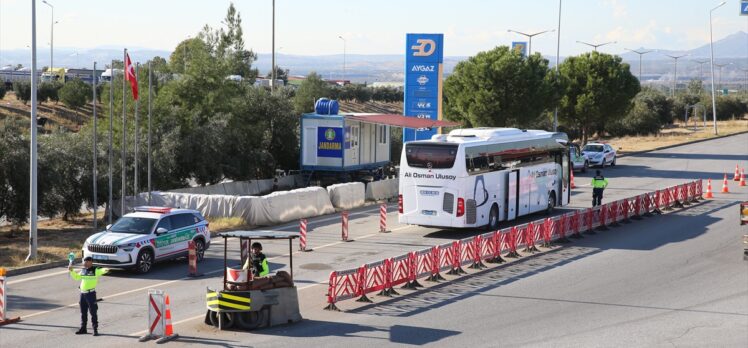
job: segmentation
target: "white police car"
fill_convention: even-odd
[[[210,233],[208,227],[208,223],[198,211],[185,209],[176,209],[165,207],[150,207],[144,206],[135,208],[135,212],[123,216],[112,225],[107,226],[106,231],[94,234],[87,239],[83,246],[83,257],[92,256],[95,265],[104,266],[110,268],[132,268],[141,273],[147,273],[156,261],[187,256],[189,240],[194,241],[198,262],[203,259],[205,250],[210,246]]]
[[[587,143],[582,150],[582,154],[586,157],[590,166],[599,166],[604,167],[609,164],[609,165],[614,166],[616,165],[616,159],[617,155],[615,149],[608,144],[598,143]]]

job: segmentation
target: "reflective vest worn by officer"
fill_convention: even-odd
[[[84,268],[77,272],[69,268],[70,276],[75,280],[80,280],[80,298],[79,303],[81,315],[81,327],[75,334],[87,334],[87,321],[88,313],[90,312],[94,336],[98,336],[98,318],[97,314],[98,306],[96,300],[96,288],[99,277],[109,272],[109,270],[105,268],[92,267],[92,258],[88,257],[84,261]]]
[[[596,176],[592,178],[593,196],[593,207],[596,206],[601,205],[603,194],[604,189],[608,186],[608,180],[601,175],[600,171],[597,171]]]

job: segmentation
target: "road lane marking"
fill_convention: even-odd
[[[28,281],[40,279],[63,274],[69,273],[69,271],[65,270],[66,271],[61,271],[53,273],[37,276],[26,278],[21,279],[8,282],[7,284],[10,285],[16,284]]]
[[[105,299],[113,298],[133,293],[134,292],[145,290],[162,286],[185,280],[194,279],[190,277],[185,277],[174,280],[151,285],[106,296],[102,296]],[[68,305],[48,310],[38,312],[23,316],[24,318],[28,318],[50,313],[58,311],[67,308],[78,306],[78,303],[74,303]],[[342,240],[338,242],[332,243],[317,247],[315,248],[320,249],[344,243]],[[211,271],[205,272],[204,275],[216,273],[225,271],[222,268]],[[380,233],[374,233],[356,238],[363,239],[382,234]],[[272,260],[289,256],[289,254],[285,254],[269,258],[267,260]],[[403,226],[393,230],[393,231],[405,229],[412,226],[408,225],[407,226]],[[301,251],[295,251],[293,255],[304,253]],[[300,289],[307,288],[305,287]]]
[[[184,323],[205,317],[205,314],[201,314],[196,316],[195,316],[178,321],[177,321],[171,324],[174,326],[179,325]],[[297,289],[297,291],[301,291],[306,289],[325,284],[325,282],[319,282],[317,283],[308,285]],[[133,333],[132,333],[127,336],[137,336],[142,335],[148,332],[148,330],[143,330]]]

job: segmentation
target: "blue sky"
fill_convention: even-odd
[[[445,56],[466,56],[523,38],[506,30],[533,32],[557,28],[558,0],[462,0],[458,1],[436,0],[315,0],[276,0],[276,46],[282,54],[316,55],[342,53],[342,42],[337,36],[346,37],[348,54],[400,54],[404,49],[405,32],[445,33]],[[228,0],[48,0],[55,8],[55,19],[61,22],[55,26],[55,46],[82,49],[98,47],[122,47],[172,50],[178,42],[199,32],[204,25],[219,26],[229,4]],[[721,2],[716,0],[563,0],[560,49],[562,56],[580,53],[589,49],[575,41],[600,42],[615,41],[619,43],[600,49],[612,53],[620,53],[626,48],[646,47],[676,50],[693,48],[709,42],[708,10]],[[23,49],[30,44],[30,0],[0,0],[0,50]],[[271,51],[271,0],[235,0],[235,5],[242,15],[245,39],[248,48],[264,53]],[[739,0],[728,0],[726,5],[716,11],[714,17],[714,34],[715,40],[741,30],[748,31],[748,16],[739,16]],[[50,35],[50,7],[37,0],[38,48],[47,49]],[[533,38],[533,50],[548,55],[555,55],[556,33],[550,33]]]

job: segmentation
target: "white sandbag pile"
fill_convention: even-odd
[[[288,191],[283,191],[275,192],[265,196],[259,197],[238,197],[235,206],[235,214],[243,216],[248,223],[252,225],[263,226],[277,224],[296,220],[304,218],[328,214],[335,212],[326,190],[320,187],[310,187]]]
[[[366,185],[366,191],[365,196],[366,200],[371,201],[385,200],[386,199],[397,197],[399,189],[398,188],[399,182],[397,178],[392,179],[387,179],[376,181],[371,182]]]
[[[365,197],[365,184],[358,182],[353,183],[337,184],[326,187],[332,204],[335,208],[346,210],[363,206]]]

